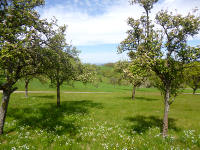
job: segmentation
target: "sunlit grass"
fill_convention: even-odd
[[[200,149],[200,132],[199,128],[200,124],[200,120],[199,116],[200,110],[200,95],[180,95],[171,106],[169,117],[169,136],[164,140],[160,134],[161,126],[162,128],[163,104],[162,98],[158,91],[147,89],[141,89],[136,92],[136,101],[131,101],[131,91],[118,92],[99,94],[92,93],[90,94],[80,94],[76,93],[72,94],[61,94],[61,108],[56,108],[56,93],[44,94],[36,94],[30,93],[29,98],[25,98],[23,93],[16,93],[11,96],[5,127],[5,134],[0,137],[0,149],[96,149],[179,149]]]
[[[89,91],[93,92],[95,91],[112,92],[123,92],[129,90],[133,89],[132,88],[131,86],[119,85],[121,86],[117,85],[115,86],[105,82],[98,83],[97,85],[92,84],[88,84],[84,85],[83,83],[79,82],[74,82],[73,85],[68,85],[70,84],[65,83],[61,86],[61,90],[64,91]],[[43,83],[43,84],[36,79],[35,79],[31,81],[29,85],[29,90],[34,91],[47,91],[45,90],[51,91],[55,91],[55,86],[50,86],[50,83]],[[15,85],[19,88],[16,90],[23,91],[25,89],[24,82],[25,81],[21,80]]]
[[[83,83],[79,82],[75,82],[74,81],[73,86],[66,83],[65,83],[61,86],[61,90],[64,91],[77,91],[84,92],[82,91],[95,92],[125,92],[130,91],[131,93],[132,87],[133,86],[123,85],[111,85],[108,81],[106,82],[102,82],[98,83],[98,86],[94,86],[93,84],[88,84],[84,85]],[[55,87],[54,86],[50,86],[50,83],[44,83],[42,84],[39,80],[35,79],[31,81],[29,85],[29,90],[32,91],[56,91]],[[159,92],[159,90],[155,88],[137,88],[137,92]],[[17,82],[16,86],[18,87],[17,91],[23,91],[25,90],[24,85],[24,81],[22,80],[18,82]],[[188,88],[187,88],[183,90],[183,93],[192,93],[192,89]],[[196,92],[196,93],[200,93],[200,89],[199,88]]]

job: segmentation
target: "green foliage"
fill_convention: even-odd
[[[200,89],[200,62],[196,61],[195,61],[193,62],[192,62],[188,64],[186,64],[184,72],[185,74],[186,84],[193,89],[193,94],[195,94],[195,92],[199,87]]]
[[[127,77],[134,86],[138,86],[142,84],[141,83],[145,81],[151,70],[151,66],[153,62],[152,59],[154,57],[163,57],[158,55],[161,53],[157,53],[161,47],[161,41],[162,37],[159,36],[159,32],[155,32],[153,29],[154,26],[149,18],[149,14],[151,9],[153,8],[153,4],[157,2],[157,0],[150,0],[146,1],[140,0],[134,0],[130,2],[132,3],[130,4],[140,4],[145,10],[147,15],[145,16],[141,16],[140,19],[128,18],[128,25],[132,28],[127,31],[128,35],[126,39],[119,44],[118,50],[120,53],[128,50],[128,54],[131,60],[131,64],[130,62],[125,72],[125,73]]]
[[[1,85],[1,89],[8,89],[11,93],[14,89],[12,86],[21,78],[27,75],[34,74],[35,72],[39,72],[38,67],[42,65],[42,51],[43,53],[42,45],[42,41],[41,37],[44,36],[45,30],[44,26],[48,24],[44,21],[40,21],[38,13],[34,9],[35,7],[40,5],[44,3],[44,0],[31,1],[27,1],[21,0],[23,1],[14,0],[8,1],[6,0],[1,2],[0,11],[1,16],[0,21],[0,68],[2,71],[1,73],[6,77],[5,82]],[[29,69],[34,68],[36,69]]]
[[[52,32],[48,40],[48,48],[47,46],[48,52],[48,58],[47,65],[45,69],[45,74],[50,78],[52,85],[62,85],[64,81],[69,81],[74,79],[76,74],[75,71],[75,67],[78,62],[79,64],[78,53],[78,52],[75,47],[73,47],[70,45],[66,43],[65,35],[66,27],[67,26],[60,26],[55,30],[51,29]],[[54,27],[53,25],[52,28]]]
[[[146,70],[146,72],[150,72],[147,70],[152,70],[159,79],[159,84],[155,84],[161,91],[165,95],[168,90],[170,93],[170,97],[176,97],[182,87],[184,81],[183,75],[184,65],[185,63],[197,58],[198,52],[198,48],[188,46],[187,41],[188,37],[191,37],[199,33],[200,27],[200,17],[195,14],[190,13],[186,16],[178,15],[174,15],[166,11],[162,11],[157,14],[156,17],[157,24],[161,26],[162,30],[156,30],[153,23],[149,18],[149,14],[151,9],[153,8],[153,4],[157,2],[153,0],[145,1],[139,0],[141,1],[132,1],[132,4],[138,3],[143,7],[145,11],[145,15],[140,17],[140,19],[136,20],[132,18],[128,18],[128,23],[131,29],[127,31],[128,36],[125,40],[120,43],[119,50],[120,52],[129,51],[129,55],[133,64],[136,62],[141,65],[135,65],[134,69],[138,75],[142,75],[137,70],[136,66],[140,68],[140,70]]]
[[[78,77],[77,75],[77,79],[76,80],[81,82],[86,85],[88,83],[94,83],[92,84],[96,85],[98,84],[97,77],[97,67],[94,65],[86,64],[84,64],[80,66],[79,71],[80,71]]]
[[[164,60],[155,58],[155,60],[154,64],[152,68],[156,74],[160,79],[162,83],[161,86],[161,92],[166,93],[166,86],[170,87],[170,95],[174,97],[178,94],[180,88],[182,87],[184,80],[183,76],[184,64],[190,60],[192,60],[197,53],[195,53],[194,48],[187,46],[187,40],[189,36],[193,36],[199,32],[200,28],[200,19],[199,17],[192,14],[188,14],[187,16],[175,15],[166,11],[162,11],[157,14],[156,19],[159,25],[163,28],[163,32],[166,38],[166,42],[164,41],[163,40],[163,45],[164,49],[159,51],[164,54],[165,53],[166,53],[166,57]],[[192,51],[190,50],[193,49]],[[189,57],[192,56],[194,57]]]
[[[108,63],[100,66],[96,66],[98,67],[97,74],[99,79],[99,83],[100,81],[105,83],[114,85],[115,89],[117,87],[115,86],[122,85],[129,85],[129,83],[125,80],[122,78],[121,74],[115,71],[115,63]]]
[[[170,91],[170,97],[174,97],[174,98],[181,92],[184,87],[183,85],[184,83],[183,67],[181,63],[173,60],[174,59],[168,60],[169,61],[160,59],[156,61],[159,62],[154,67],[154,72],[158,79],[154,80],[155,82],[154,86],[158,88],[164,96],[166,93],[166,87],[169,83],[170,84],[170,88],[169,93]],[[166,67],[169,65],[171,67]]]
[[[157,2],[159,1],[157,0],[130,0],[130,2],[133,6],[133,4],[138,4],[144,8],[146,12],[147,11],[150,11],[153,7],[153,5]]]
[[[115,63],[108,63],[104,64],[104,66],[110,67],[114,67]]]
[[[117,72],[121,73],[123,79],[124,79],[130,82],[131,84],[132,85],[136,87],[140,86],[145,80],[145,79],[148,75],[148,74],[145,69],[142,69],[139,63],[135,61],[130,62],[124,61],[120,61],[116,63],[115,68],[116,72]]]

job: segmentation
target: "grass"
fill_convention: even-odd
[[[56,93],[40,94],[30,93],[29,98],[25,98],[23,93],[16,93],[12,94],[8,110],[5,126],[5,134],[0,137],[0,149],[77,149],[93,149],[97,150],[106,149],[162,149],[200,149],[200,120],[199,116],[200,110],[200,95],[190,95],[184,94],[177,97],[176,101],[171,105],[169,117],[169,136],[165,139],[159,134],[162,127],[163,105],[162,98],[156,89],[138,89],[136,92],[136,100],[132,101],[130,96],[131,94],[131,87],[119,87],[107,86],[103,83],[96,91],[106,91],[110,88],[111,93],[101,94],[88,93],[80,94],[76,93],[72,94],[67,94],[61,93],[61,107],[56,109]],[[85,89],[80,86],[73,91],[95,91],[95,89],[89,86]],[[32,90],[49,90],[49,88],[36,85],[29,88]],[[63,91],[67,90],[72,91],[69,87],[63,87]]]
[[[74,82],[74,84],[75,85],[71,86],[65,83],[61,86],[61,90],[64,91],[71,91],[90,92],[111,92],[125,92],[133,90],[131,86],[119,85],[121,86],[117,85],[115,86],[110,84],[107,82],[103,82],[98,84],[98,87],[93,86],[95,85],[90,84],[84,85],[83,83],[79,82]],[[29,90],[32,91],[56,91],[55,88],[56,87],[51,87],[49,83],[44,83],[42,84],[39,80],[35,79],[33,81],[32,79],[29,85]],[[160,92],[155,88],[138,88],[137,91],[144,92]],[[24,91],[25,89],[24,81],[22,80],[18,82],[17,81],[16,87],[17,85],[19,91]],[[187,88],[182,92],[187,93],[192,93],[192,89],[188,88]],[[200,93],[200,89],[199,88],[196,92],[196,93]]]
[[[114,87],[115,86],[104,82],[98,84],[98,87],[93,86],[95,85],[90,84],[84,85],[83,83],[79,82],[74,82],[74,84],[75,85],[71,86],[65,83],[61,86],[61,90],[64,91],[79,91],[84,92],[82,91],[96,92],[100,91],[107,92],[123,92],[129,90],[133,89],[132,88],[131,86],[121,86],[117,85]],[[45,83],[43,84],[36,79],[35,79],[31,81],[29,86],[29,90],[34,91],[47,91],[45,90],[51,91],[55,91],[55,87],[50,87],[48,83]],[[20,81],[15,85],[17,86],[19,91],[25,90],[24,89],[24,81]]]

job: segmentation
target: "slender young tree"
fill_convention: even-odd
[[[153,24],[149,17],[150,12],[153,7],[153,4],[157,2],[157,0],[132,0],[130,4],[138,4],[143,7],[145,11],[145,15],[138,20],[134,20],[133,18],[129,18],[128,24],[132,27],[128,32],[128,38],[123,41],[121,46],[123,51],[128,50],[132,60],[136,60],[140,58],[141,69],[146,67],[154,72],[159,80],[157,87],[160,89],[161,93],[164,97],[164,107],[163,128],[162,133],[163,137],[167,136],[168,128],[168,117],[169,107],[172,103],[180,91],[183,83],[183,78],[184,64],[189,61],[193,59],[198,49],[196,48],[187,46],[187,41],[188,37],[198,34],[200,27],[200,17],[190,13],[186,16],[178,15],[173,15],[173,13],[169,13],[166,11],[160,11],[156,16],[156,21],[158,25],[160,25],[161,29],[160,31],[155,29]]]
[[[75,47],[72,47],[66,43],[65,35],[66,27],[67,26],[61,26],[59,27],[53,31],[51,36],[49,39],[48,47],[49,53],[49,64],[48,68],[50,69],[46,69],[46,74],[50,79],[52,84],[56,86],[57,92],[57,105],[59,108],[60,104],[60,87],[63,83],[65,81],[69,81],[74,79],[76,74],[75,69],[76,64],[79,63],[78,54],[78,52]]]
[[[85,85],[89,83],[93,83],[94,85],[97,84],[97,69],[95,65],[87,64],[79,64],[78,68],[76,68],[77,70],[77,74],[76,81],[80,81],[81,82]]]
[[[187,62],[194,58],[190,56],[194,56],[198,53],[195,52],[196,48],[194,47],[189,47],[187,44],[188,37],[191,37],[199,33],[200,27],[200,17],[190,13],[186,16],[178,15],[174,15],[165,11],[160,11],[156,17],[157,22],[162,28],[162,30],[165,36],[165,41],[163,41],[163,49],[166,54],[165,59],[154,59],[155,63],[152,65],[152,69],[161,80],[161,84],[160,88],[162,93],[164,96],[164,101],[165,105],[163,123],[163,137],[167,136],[168,128],[168,116],[169,108],[173,101],[180,91],[181,88],[184,81],[184,67]]]
[[[25,84],[24,89],[25,87],[25,97],[28,98],[28,91],[30,82],[34,79],[37,79],[41,82],[39,83],[44,83],[42,84],[47,83],[47,77],[46,79],[44,75],[42,75],[42,72],[39,74],[28,75],[23,78],[23,80]]]
[[[129,63],[129,69],[126,69],[126,74],[130,74],[127,77],[133,85],[133,95],[132,97],[134,100],[135,90],[136,87],[141,85],[142,81],[149,75],[150,69],[149,65],[146,65],[146,63],[149,58],[147,54],[152,49],[156,50],[155,51],[159,50],[161,46],[160,41],[160,37],[154,32],[153,27],[154,27],[149,17],[150,11],[153,7],[153,4],[157,2],[159,0],[134,0],[130,1],[130,5],[136,4],[140,4],[144,9],[146,14],[145,16],[141,16],[140,19],[136,19],[129,17],[127,22],[131,29],[127,31],[128,36],[125,40],[121,42],[118,48],[118,52],[121,53],[125,51],[128,51],[128,55],[131,61],[131,63]],[[151,52],[152,56],[156,54]]]
[[[193,62],[192,62],[188,64],[186,64],[184,72],[185,74],[186,84],[193,89],[193,94],[195,94],[197,89],[199,89],[200,87],[200,62],[196,61],[195,61]]]
[[[148,72],[147,73],[145,69],[141,69],[141,67],[139,63],[132,61],[133,62],[124,61],[120,61],[115,64],[115,71],[120,73],[121,74],[123,79],[127,80],[133,87],[132,92],[132,100],[136,99],[135,98],[135,92],[136,88],[140,86],[145,80],[149,73]]]

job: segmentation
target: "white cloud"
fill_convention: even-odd
[[[125,4],[119,6],[119,5],[110,7],[106,12],[101,15],[93,16],[88,15],[87,12],[83,13],[84,12],[78,11],[74,12],[74,11],[67,9],[62,5],[57,5],[53,7],[47,9],[43,11],[42,15],[42,18],[51,18],[54,16],[58,19],[58,23],[61,24],[67,24],[68,26],[68,39],[72,40],[73,44],[76,45],[90,45],[95,43],[96,44],[109,44],[118,43],[123,40],[126,34],[125,33],[128,28],[126,21],[128,17],[132,15],[137,16],[141,13],[140,8],[136,7],[132,7],[127,4],[129,3],[125,3]]]
[[[68,24],[68,39],[72,41],[74,45],[80,45],[103,44],[108,44],[118,43],[124,39],[126,35],[125,33],[128,28],[126,21],[129,16],[136,17],[136,18],[142,13],[142,9],[137,6],[129,6],[128,1],[122,0],[116,5],[107,7],[106,12],[101,15],[93,16],[88,15],[87,12],[78,11],[78,9],[66,9],[71,7],[70,6],[56,5],[43,11],[42,16],[44,18],[51,18],[54,16],[58,18],[59,24]],[[158,4],[153,11],[154,15],[159,9],[167,9],[171,11],[177,10],[177,12],[184,14],[196,7],[200,5],[200,0],[192,0],[188,1],[184,0],[166,0],[163,2]],[[85,1],[85,5],[90,6],[92,1],[87,0]],[[100,4],[107,4],[107,0],[105,0]],[[79,0],[75,0],[76,4],[81,2]],[[97,5],[100,1],[96,0]]]
[[[118,2],[112,5],[108,5],[110,0],[92,0],[94,1],[88,0],[83,1],[81,0],[74,0],[75,4],[71,6],[69,2],[68,5],[55,5],[51,7],[45,8],[43,9],[41,14],[42,18],[52,18],[54,15],[58,20],[59,25],[64,24],[68,25],[67,32],[67,37],[68,41],[72,41],[72,44],[76,46],[81,45],[109,44],[116,44],[123,40],[126,36],[126,32],[128,28],[126,21],[128,17],[132,17],[137,18],[143,13],[143,9],[137,5],[133,6],[129,6],[128,0],[118,0]],[[200,0],[163,0],[155,6],[152,12],[155,15],[159,10],[163,9],[167,9],[171,11],[177,12],[185,15],[194,8],[200,5]],[[110,52],[104,53],[98,52],[100,53],[84,53],[80,56],[84,62],[90,62],[97,63],[103,62],[110,62],[110,55],[113,55],[112,61],[119,60],[119,56],[114,52]],[[91,2],[93,2],[97,5],[101,7],[105,7],[104,13],[96,15],[92,15],[87,12],[87,10],[83,11],[83,10],[76,8],[72,8],[81,4],[80,2],[88,8],[88,10],[95,10]],[[196,36],[195,39],[200,39],[200,36]]]
[[[171,11],[177,10],[177,13],[181,13],[181,14],[185,15],[189,12],[196,7],[199,7],[200,5],[200,1],[198,0],[165,0],[164,3],[163,3],[161,8],[163,9],[167,9]]]

